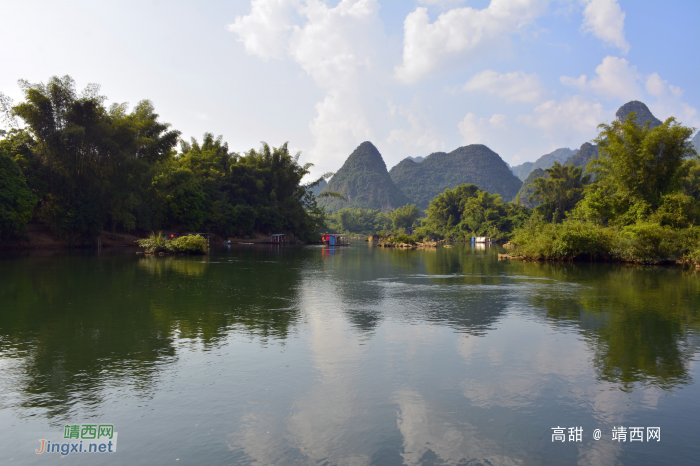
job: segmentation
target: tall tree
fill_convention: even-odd
[[[548,176],[534,179],[534,191],[529,200],[535,200],[541,204],[534,209],[545,217],[547,221],[559,222],[564,219],[568,212],[572,210],[583,197],[585,186],[590,183],[590,175],[583,175],[583,169],[572,165],[562,165],[557,160],[552,167],[545,170]]]

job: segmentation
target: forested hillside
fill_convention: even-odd
[[[332,212],[347,208],[379,210],[387,212],[403,206],[409,203],[409,199],[395,186],[387,170],[385,162],[376,147],[370,142],[366,141],[359,145],[330,180],[322,192],[337,192],[346,197],[347,201],[334,197],[322,198],[318,200],[318,204]]]
[[[458,148],[448,154],[444,153],[433,153],[419,164],[409,159],[405,159],[390,170],[391,178],[399,189],[421,209],[427,209],[429,203],[436,195],[461,184],[470,183],[474,184],[481,190],[500,195],[506,200],[512,199],[517,193],[522,183],[511,171],[507,164],[502,160],[500,156],[484,145],[476,144]]]
[[[576,167],[580,167],[585,169],[590,161],[594,159],[598,156],[598,146],[590,143],[586,141],[577,152],[566,160],[563,164],[566,165],[572,165]]]
[[[530,197],[534,194],[535,188],[534,183],[535,179],[545,177],[546,173],[543,169],[537,168],[531,172],[525,180],[516,197],[517,203],[527,207],[532,208],[538,205],[538,201],[534,200],[530,201]]]

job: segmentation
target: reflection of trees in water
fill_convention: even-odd
[[[15,404],[31,408],[43,408],[49,418],[68,419],[76,401],[87,408],[100,406],[108,388],[125,385],[134,387],[141,396],[149,396],[161,370],[177,357],[175,339],[206,348],[219,345],[232,329],[263,339],[285,339],[299,312],[294,305],[299,278],[298,259],[280,257],[254,266],[243,261],[216,263],[210,258],[170,257],[144,259],[119,255],[98,257],[67,255],[50,258],[27,258],[4,261],[0,273],[0,301],[4,304],[0,317],[0,349],[6,358],[16,358],[22,362],[15,365],[14,386],[3,389],[21,393]]]
[[[424,321],[447,324],[461,331],[476,335],[482,335],[499,319],[508,303],[507,297],[499,287],[503,284],[503,278],[499,274],[502,268],[486,257],[493,251],[475,251],[468,245],[457,245],[456,249],[408,250],[388,248],[379,248],[359,254],[350,252],[338,254],[329,263],[333,267],[325,267],[329,276],[328,285],[336,288],[348,320],[353,326],[366,333],[372,332],[387,316],[402,321]]]
[[[545,291],[530,295],[529,301],[535,310],[542,310],[551,322],[575,322],[593,349],[593,362],[599,379],[620,384],[624,390],[632,390],[635,383],[649,383],[667,390],[690,382],[690,364],[698,347],[691,342],[691,335],[700,331],[700,287],[697,276],[680,268],[649,268],[588,264],[567,265],[521,263],[518,267],[526,274],[582,284],[573,292],[562,295]]]

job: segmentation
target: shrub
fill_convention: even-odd
[[[399,235],[391,236],[388,240],[388,242],[399,244],[404,243],[411,244],[415,244],[416,240],[416,238],[412,236],[410,236],[406,234],[397,234]]]
[[[652,223],[640,223],[622,228],[614,250],[614,255],[623,260],[645,263],[659,263],[681,255],[681,243],[679,233],[670,227]]]
[[[162,236],[162,232],[159,231],[157,235],[153,232],[151,234],[148,238],[142,239],[136,241],[140,247],[146,248],[147,252],[153,253],[158,252],[164,252],[169,250],[169,242],[166,238]]]
[[[527,224],[523,229],[517,230],[513,241],[519,245],[518,252],[527,258],[540,259],[569,260],[584,258],[588,259],[601,258],[607,258],[611,256],[611,248],[614,241],[613,232],[609,229],[590,223],[576,220],[568,221],[558,224],[547,223],[535,218]]]
[[[208,245],[207,239],[199,235],[191,235],[189,236],[183,236],[168,242],[168,249],[173,252],[177,253],[196,254],[206,254]]]

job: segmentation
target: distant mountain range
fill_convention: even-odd
[[[330,197],[320,198],[317,203],[331,211],[336,211],[347,207],[352,208],[377,209],[384,211],[390,211],[410,203],[408,198],[394,185],[381,155],[375,146],[370,142],[366,141],[359,145],[342,166],[335,174],[321,192],[331,191],[341,193],[347,198],[347,202],[341,199]]]
[[[421,209],[426,209],[430,201],[438,194],[449,188],[453,188],[460,184],[467,183],[473,183],[481,189],[494,194],[500,194],[505,201],[512,199],[518,191],[522,183],[510,170],[507,164],[502,160],[500,156],[484,145],[476,144],[458,148],[449,153],[439,152],[431,154],[421,162],[417,163],[410,159],[405,159],[391,169],[389,173],[396,186]]]
[[[313,192],[333,191],[339,192],[347,198],[347,202],[337,198],[321,198],[318,203],[333,212],[348,207],[389,211],[409,203],[415,204],[422,209],[427,209],[429,202],[439,193],[463,183],[473,183],[483,190],[501,195],[505,202],[515,200],[517,193],[522,204],[533,206],[528,200],[534,189],[532,183],[536,178],[545,176],[545,170],[557,161],[565,165],[569,164],[585,168],[592,159],[598,156],[598,146],[585,141],[577,151],[567,148],[560,148],[539,158],[534,162],[526,162],[512,168],[496,153],[484,145],[476,144],[458,148],[449,153],[437,152],[424,157],[407,157],[389,171],[380,153],[371,142],[362,142],[326,185],[324,180]],[[638,123],[649,124],[652,128],[662,124],[641,101],[631,101],[619,108],[615,117],[622,122],[632,111],[636,113]],[[692,140],[700,153],[700,132]]]
[[[559,161],[560,163],[564,164],[567,159],[576,153],[576,151],[566,148],[561,148],[542,156],[534,162],[526,162],[517,166],[511,167],[511,171],[520,179],[524,181],[533,170],[538,169],[545,169],[551,167],[555,161]]]

